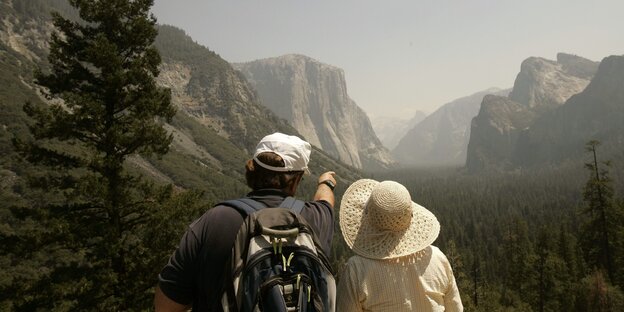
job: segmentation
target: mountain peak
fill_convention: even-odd
[[[523,61],[521,65],[521,69],[516,78],[513,89],[509,96],[510,99],[524,105],[529,108],[541,107],[547,109],[556,107],[562,104],[573,95],[582,91],[589,83],[589,81],[596,71],[598,64],[589,60],[576,56],[559,52],[557,61],[550,60],[539,57],[530,57]]]
[[[311,65],[316,66],[320,68],[325,68],[342,72],[343,70],[335,66],[324,63],[305,55],[293,53],[294,54],[287,54],[275,57],[264,58],[246,62],[237,63],[233,64],[236,68],[241,68],[248,64],[269,64],[272,66],[286,66],[290,67],[295,66],[307,66]]]
[[[557,53],[557,63],[561,64],[566,72],[570,75],[585,79],[591,79],[595,75],[598,68],[599,63],[576,55],[563,53]]]
[[[258,60],[252,62],[233,64],[255,88],[263,104],[277,115],[289,122],[312,144],[320,148],[329,154],[357,168],[378,169],[388,167],[393,161],[388,150],[384,148],[375,133],[368,117],[362,109],[348,96],[344,71],[337,67],[325,64],[306,56],[297,54],[288,54],[282,56]]]

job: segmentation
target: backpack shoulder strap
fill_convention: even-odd
[[[299,214],[302,212],[304,205],[305,207],[305,202],[298,200],[291,196],[287,196],[284,200],[280,206],[285,208],[289,208],[295,212],[295,213]]]
[[[244,217],[262,209],[267,207],[262,203],[249,198],[240,198],[238,199],[234,199],[225,201],[218,204],[219,205],[223,205],[228,206],[234,208],[241,213]]]
[[[228,206],[234,208],[238,211],[244,216],[248,215],[267,207],[262,203],[258,201],[248,198],[239,198],[225,201],[218,204]],[[294,211],[295,213],[300,214],[305,206],[305,202],[298,200],[291,196],[287,196],[284,200],[279,207],[288,208]]]

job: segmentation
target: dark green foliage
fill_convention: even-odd
[[[172,243],[187,223],[207,208],[198,204],[199,193],[176,193],[171,186],[158,186],[125,170],[124,162],[131,155],[162,155],[168,151],[171,137],[162,127],[164,121],[170,121],[175,112],[170,103],[169,91],[155,85],[160,58],[152,43],[156,36],[155,21],[148,13],[153,1],[76,1],[69,1],[79,12],[84,22],[75,22],[54,14],[54,24],[59,32],[51,37],[49,58],[50,73],[37,73],[37,84],[45,87],[44,94],[52,103],[27,102],[23,110],[34,121],[29,129],[34,139],[16,137],[15,146],[40,170],[25,172],[22,176],[27,178],[31,201],[9,207],[11,222],[1,239],[17,242],[6,247],[10,254],[2,259],[14,268],[9,279],[4,279],[3,305],[17,309],[92,310],[140,310],[150,305],[156,274],[173,248]],[[5,191],[2,196],[10,196],[16,191]],[[29,273],[20,275],[20,269]],[[30,259],[24,263],[18,259]]]
[[[155,43],[165,62],[175,61],[195,65],[194,70],[204,73],[206,78],[213,77],[217,77],[232,67],[215,53],[207,48],[200,45],[194,41],[182,30],[173,26],[165,25],[158,26],[159,35]]]
[[[556,232],[549,228],[543,227],[540,231],[537,238],[535,256],[532,269],[535,276],[534,284],[530,286],[537,289],[537,296],[533,297],[532,305],[537,307],[536,311],[562,311],[564,307],[571,308],[566,303],[569,299],[570,289],[565,287],[566,286],[564,277],[567,271],[566,264],[557,254],[556,241]]]
[[[608,282],[602,272],[597,271],[582,279],[578,286],[575,305],[575,311],[594,312],[610,312],[621,311],[624,306],[624,294],[620,289],[613,286]]]
[[[434,244],[441,248],[451,261],[466,311],[586,311],[587,294],[591,288],[589,281],[595,273],[591,266],[587,266],[582,248],[585,235],[580,229],[589,217],[578,212],[583,203],[583,186],[587,178],[581,163],[568,162],[557,167],[530,170],[473,175],[468,175],[459,169],[444,169],[428,170],[408,169],[395,172],[377,173],[369,176],[378,180],[394,180],[403,183],[410,191],[412,199],[434,212],[442,226],[440,235]],[[624,305],[619,301],[621,290],[619,282],[609,283],[605,271],[601,288],[594,285],[596,296],[612,295],[612,311],[620,311]],[[622,171],[614,170],[612,185],[621,185]],[[619,251],[613,258],[617,268],[621,267],[623,257]],[[612,195],[616,198],[621,198],[624,190],[617,187]],[[621,168],[622,157],[613,160],[613,168]],[[622,273],[615,273],[617,281]],[[621,227],[612,225],[614,230]],[[619,199],[613,203],[621,203]]]
[[[501,269],[503,291],[502,296],[503,303],[512,304],[516,301],[515,294],[526,294],[528,289],[533,286],[535,279],[534,272],[530,266],[535,260],[535,254],[528,236],[528,226],[524,218],[514,217],[508,222],[504,226],[501,249],[498,254],[507,256],[505,258],[506,265],[502,266]],[[532,298],[523,298],[524,300],[528,301]]]
[[[587,263],[592,270],[604,271],[608,282],[623,287],[621,278],[622,271],[619,267],[621,263],[622,251],[624,212],[614,199],[614,192],[608,170],[611,165],[608,161],[601,164],[598,160],[598,153],[597,149],[601,142],[596,141],[589,141],[587,145],[587,150],[591,156],[591,161],[585,164],[590,174],[585,186],[584,193],[585,206],[582,212],[586,216],[585,220],[581,240]]]

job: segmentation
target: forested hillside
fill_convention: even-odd
[[[599,145],[597,151],[600,182],[596,182],[596,173],[593,169],[587,170],[584,161],[572,162],[556,167],[482,175],[469,175],[459,169],[433,170],[406,170],[373,174],[374,179],[400,181],[409,189],[413,200],[430,209],[438,218],[441,224],[441,234],[434,243],[444,251],[453,265],[466,311],[620,311],[624,306],[624,297],[622,292],[624,273],[621,269],[624,262],[624,250],[620,246],[624,237],[622,232],[624,205],[624,159],[612,159],[610,167],[601,162]],[[605,196],[612,196],[603,202],[606,213],[606,224],[596,221],[599,210],[595,202],[596,185],[602,185]],[[605,234],[611,238],[609,245],[613,263],[611,280],[605,263],[602,243]],[[585,152],[585,161],[593,166],[592,152]]]

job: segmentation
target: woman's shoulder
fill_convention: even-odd
[[[447,257],[446,256],[438,247],[432,245],[428,247],[432,248],[431,249],[431,252],[432,258],[445,259],[443,260],[447,261]]]
[[[428,247],[431,249],[431,253],[437,255],[444,255],[444,254],[437,246],[431,245]]]

